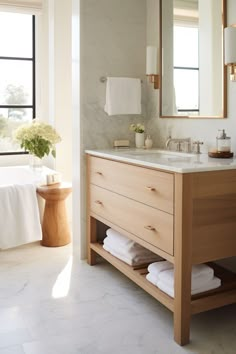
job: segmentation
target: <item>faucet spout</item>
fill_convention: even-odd
[[[165,144],[167,149],[169,149],[170,142],[173,140],[170,135],[167,139]]]
[[[170,149],[170,143],[175,143],[177,147],[177,151],[181,151],[181,144],[186,142],[187,143],[190,145],[191,143],[191,138],[171,138],[171,136],[169,136],[166,141],[166,148],[169,149]]]

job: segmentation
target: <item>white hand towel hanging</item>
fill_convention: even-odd
[[[104,109],[106,113],[110,116],[115,115],[141,114],[141,80],[134,78],[109,77],[108,77],[106,87],[106,103]]]

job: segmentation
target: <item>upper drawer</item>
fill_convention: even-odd
[[[89,161],[90,183],[94,184],[143,203],[167,212],[173,214],[173,202],[174,180],[173,174],[131,165],[95,157],[89,155]]]

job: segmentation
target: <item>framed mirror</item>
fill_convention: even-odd
[[[225,118],[227,114],[227,68],[224,64],[224,52],[223,35],[226,24],[226,0],[160,0],[160,118]]]

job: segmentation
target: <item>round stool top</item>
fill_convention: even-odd
[[[70,182],[61,182],[56,184],[50,185],[46,185],[38,186],[37,189],[37,193],[42,197],[47,200],[51,200],[49,199],[56,200],[60,200],[66,198],[72,190],[72,186]]]
[[[42,185],[37,187],[37,191],[46,191],[51,190],[49,191],[56,190],[69,189],[71,192],[72,188],[72,184],[69,182],[59,182],[61,183],[57,183],[50,185]]]

